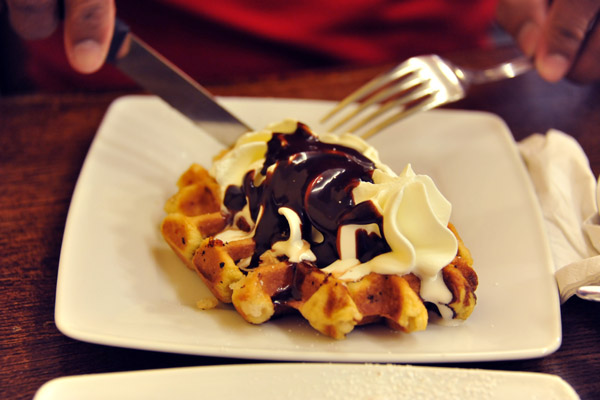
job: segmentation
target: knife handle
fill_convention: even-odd
[[[110,45],[108,54],[106,60],[107,62],[114,63],[117,61],[117,55],[123,44],[127,36],[130,32],[129,26],[124,22],[118,18],[116,18],[115,23],[112,39]]]

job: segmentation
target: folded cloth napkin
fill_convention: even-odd
[[[547,230],[556,270],[555,274],[562,304],[571,297],[580,286],[600,284],[600,218],[598,210],[598,185],[591,171],[587,157],[578,143],[573,137],[556,130],[550,130],[544,135],[535,133],[518,143],[518,147],[527,167],[540,203]]]

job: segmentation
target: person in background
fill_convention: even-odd
[[[283,2],[279,0],[147,0],[143,2],[104,0],[64,0],[64,7],[59,0],[5,0],[11,25],[24,41],[26,52],[24,67],[31,82],[37,89],[55,91],[68,89],[109,90],[134,86],[124,76],[104,62],[112,34],[116,14],[127,23],[136,34],[200,82],[211,83],[295,70],[348,65],[365,65],[398,61],[417,54],[446,52],[491,46],[490,31],[496,16],[508,32],[512,34],[524,52],[532,57],[541,76],[550,81],[557,81],[568,75],[572,79],[586,82],[600,79],[600,34],[591,28],[600,7],[600,0],[556,0],[550,5],[544,0],[308,0]],[[64,14],[64,25],[59,22],[59,14]]]
[[[247,80],[266,75],[320,68],[394,63],[413,55],[434,52],[442,53],[463,49],[479,48],[491,45],[489,31],[494,17],[496,0],[302,0],[292,1],[270,0],[118,0],[64,0],[64,10],[58,9],[63,2],[58,0],[0,0],[5,2],[10,24],[25,41],[20,42],[24,52],[23,68],[34,87],[44,91],[107,90],[134,87],[119,71],[104,62],[111,36],[115,15],[128,24],[134,33],[202,84]],[[64,24],[58,17],[62,10]]]

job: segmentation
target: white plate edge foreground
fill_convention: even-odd
[[[397,399],[414,398],[459,398],[463,400],[530,398],[561,399],[580,399],[574,389],[561,377],[544,373],[414,366],[407,365],[353,364],[268,363],[218,366],[205,366],[95,374],[57,378],[43,384],[35,394],[34,400],[62,400],[84,398],[106,398],[141,399],[175,397],[179,399],[197,398],[200,387],[204,397],[219,398],[223,400],[240,398],[255,399],[278,399],[284,396],[290,400],[307,398],[307,390],[310,398],[370,398],[383,398],[391,394]],[[256,384],[263,381],[269,379],[266,385]],[[231,385],[222,385],[227,382],[236,383]]]
[[[337,352],[306,352],[300,355],[298,351],[274,350],[266,353],[261,350],[206,346],[199,343],[192,348],[188,344],[181,345],[172,342],[156,340],[130,338],[126,337],[99,335],[93,332],[79,329],[76,324],[72,325],[62,313],[59,305],[62,300],[61,296],[65,294],[57,287],[57,297],[56,320],[57,327],[66,335],[76,339],[101,344],[150,350],[212,356],[253,358],[258,359],[318,361],[330,361],[334,360],[348,362],[354,361],[389,362],[447,362],[480,361],[530,358],[548,355],[560,346],[560,333],[558,332],[554,341],[534,348],[516,351],[509,351],[503,350],[481,354],[455,352],[447,356],[436,354],[423,354],[415,359],[407,359],[404,355],[383,352],[378,355],[354,353],[349,354]],[[249,102],[258,103],[262,102],[277,101],[296,103],[304,102],[309,103],[316,103],[311,100],[228,98],[224,102],[240,103]],[[116,104],[129,101],[131,97],[116,99],[107,112],[107,116]],[[77,204],[79,181],[73,196],[72,204]],[[88,163],[87,157],[79,178],[85,175]],[[65,232],[66,238],[72,219],[68,217]],[[65,269],[59,268],[59,286]],[[96,144],[96,138],[89,149],[91,154]],[[67,260],[61,252],[61,265]],[[332,104],[329,102],[317,101],[323,104]],[[557,327],[560,331],[560,319]],[[504,124],[498,117],[493,117]],[[558,309],[558,294],[556,306]],[[67,244],[63,241],[63,248]]]

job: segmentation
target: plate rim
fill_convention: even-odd
[[[120,383],[153,379],[172,380],[178,376],[199,380],[220,374],[233,374],[254,375],[264,372],[285,375],[302,373],[307,370],[315,370],[324,373],[383,371],[393,373],[413,372],[419,375],[423,375],[435,373],[445,375],[454,374],[467,377],[478,376],[483,378],[517,380],[521,378],[528,380],[523,385],[539,387],[539,384],[551,384],[553,389],[562,389],[562,394],[567,394],[570,399],[576,400],[580,398],[575,390],[565,379],[558,375],[540,372],[469,368],[391,364],[349,363],[255,363],[239,364],[192,366],[115,372],[106,372],[81,375],[63,376],[52,379],[42,384],[35,393],[33,400],[47,400],[56,398],[55,395],[67,390],[71,384],[82,384],[92,386],[112,381]]]

